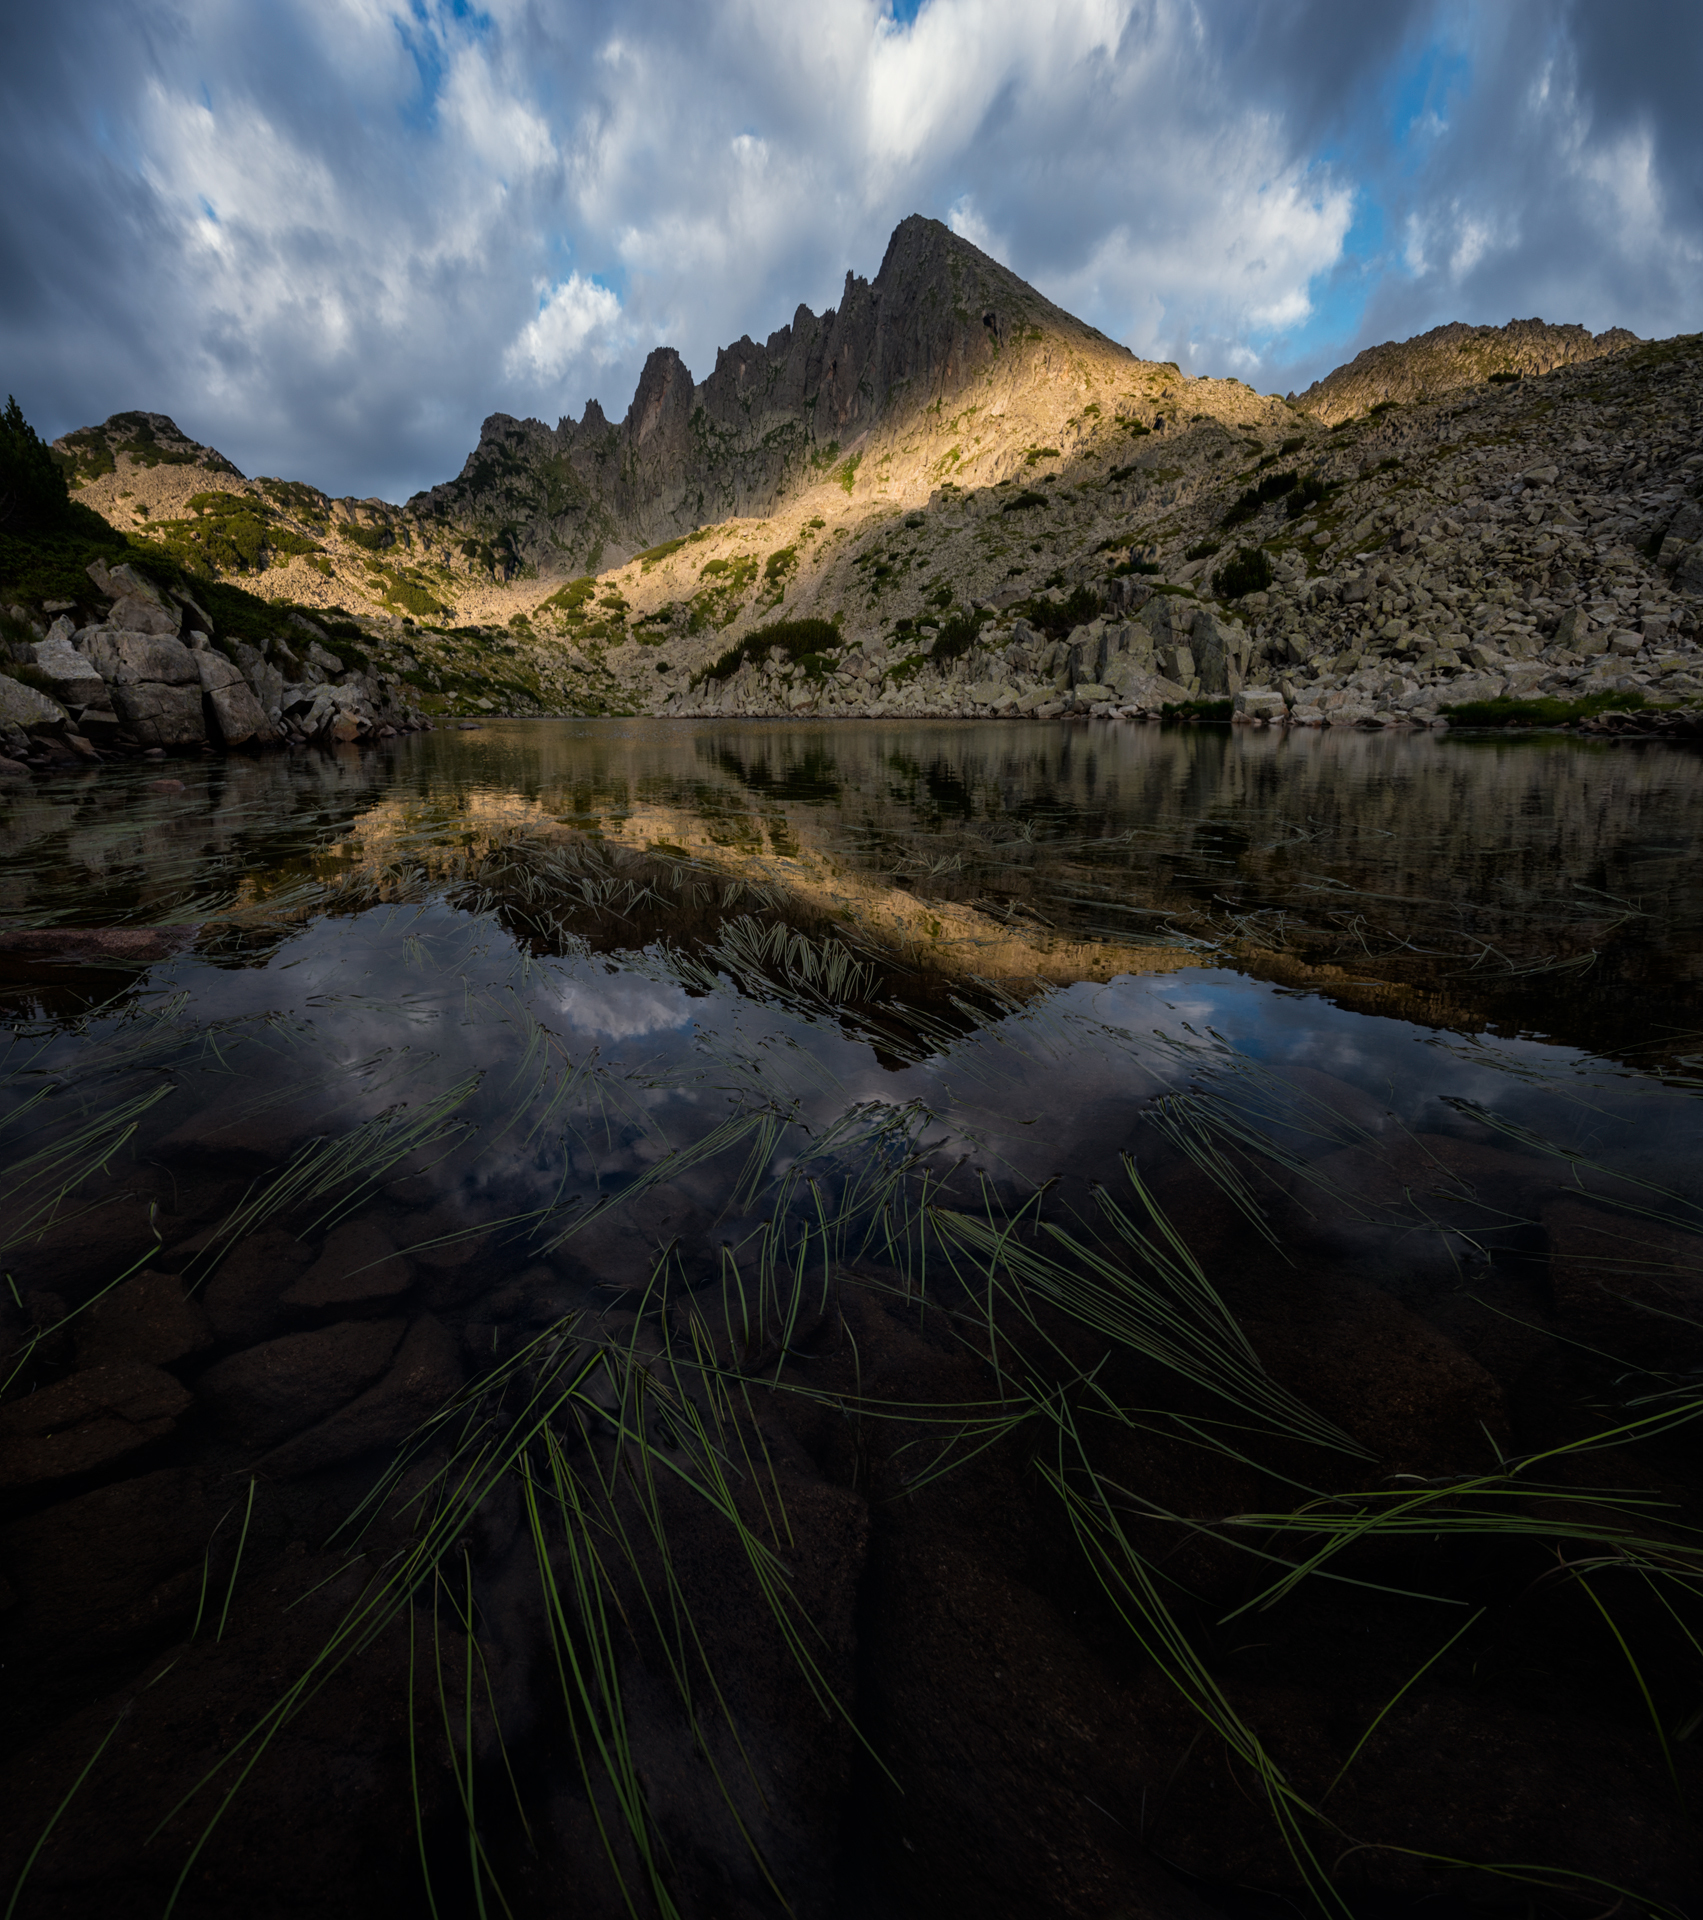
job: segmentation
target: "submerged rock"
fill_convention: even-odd
[[[43,1388],[0,1409],[0,1488],[20,1488],[101,1468],[172,1430],[193,1396],[171,1375],[154,1366],[129,1362],[114,1362],[90,1367],[53,1386]]]
[[[350,1401],[384,1370],[402,1337],[405,1321],[346,1322],[311,1332],[288,1335],[221,1360],[200,1380],[201,1395],[212,1405],[227,1431],[244,1446],[261,1447],[275,1444]]]

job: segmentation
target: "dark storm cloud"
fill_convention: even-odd
[[[73,1],[8,15],[0,74],[7,193],[0,201],[0,377],[50,433],[135,405],[165,410],[245,466],[394,498],[457,469],[486,411],[577,413],[593,393],[619,418],[649,348],[675,343],[701,378],[717,345],[836,301],[845,267],[873,274],[893,223],[913,210],[936,214],[1135,350],[1278,387],[1303,383],[1366,343],[1439,323],[1534,314],[1658,333],[1696,327],[1703,276],[1702,134],[1691,101],[1703,38],[1695,6],[1443,5],[1430,1],[930,0],[902,27],[869,0],[802,9],[779,0],[560,6],[496,0],[476,13],[434,0]]]

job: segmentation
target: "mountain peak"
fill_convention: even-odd
[[[459,477],[414,497],[411,508],[506,547],[514,564],[556,573],[586,567],[727,517],[770,514],[783,499],[820,480],[839,455],[861,454],[871,438],[898,434],[925,412],[1012,377],[1034,354],[1060,344],[1134,368],[1134,356],[1064,311],[940,221],[914,214],[895,227],[873,282],[848,270],[838,306],[816,314],[805,304],[761,345],[747,335],[719,349],[709,375],[696,384],[674,347],[653,349],[619,428],[591,401],[579,423],[565,417],[555,427],[493,414]]]

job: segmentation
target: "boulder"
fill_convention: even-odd
[[[459,1344],[437,1318],[427,1313],[414,1322],[389,1372],[375,1386],[316,1426],[300,1433],[265,1457],[264,1469],[282,1479],[323,1469],[382,1446],[393,1446],[407,1438],[460,1388],[465,1376]]]
[[[1156,651],[1175,644],[1183,637],[1183,623],[1177,616],[1179,597],[1168,594],[1155,594],[1141,610],[1138,623],[1151,634]],[[1180,603],[1191,618],[1195,602],[1187,600]]]
[[[1243,648],[1240,639],[1208,610],[1196,614],[1191,630],[1192,650],[1203,694],[1222,697],[1238,690],[1241,680],[1240,663]]]
[[[1287,709],[1281,693],[1273,689],[1261,688],[1243,688],[1234,695],[1232,720],[1254,721],[1259,720],[1274,724],[1281,723],[1286,717]]]
[[[217,650],[207,647],[194,650],[192,655],[203,692],[203,713],[209,735],[228,748],[274,737],[273,727],[238,665]]]
[[[30,1660],[71,1672],[145,1644],[163,1628],[188,1623],[201,1590],[204,1557],[221,1515],[192,1477],[179,1469],[162,1469],[81,1495],[14,1522],[0,1534],[0,1553],[18,1600],[4,1621],[12,1649],[28,1647]]]
[[[111,569],[98,560],[88,566],[87,573],[101,593],[115,600],[131,599],[162,607],[165,603],[163,597],[155,583],[126,562]]]
[[[167,749],[205,743],[207,736],[199,687],[132,681],[113,687],[114,706],[120,717],[143,746]]]
[[[1187,645],[1176,643],[1158,647],[1154,656],[1161,676],[1185,687],[1196,678],[1197,668],[1194,655]]]
[[[91,667],[112,687],[143,683],[196,688],[198,697],[201,683],[194,651],[175,638],[134,630],[86,628],[80,638]]]
[[[182,1360],[211,1346],[213,1337],[207,1315],[198,1303],[185,1297],[181,1280],[175,1275],[148,1270],[101,1295],[77,1320],[77,1349],[79,1364],[88,1368],[112,1361],[159,1366]]]
[[[1567,1335],[1621,1365],[1677,1372],[1695,1365],[1703,1345],[1703,1237],[1633,1213],[1592,1203],[1588,1195],[1554,1200],[1541,1211],[1555,1311]]]
[[[413,1284],[412,1267],[377,1222],[366,1218],[349,1221],[331,1231],[318,1260],[280,1295],[281,1303],[289,1308],[314,1309],[393,1299]]]
[[[212,1367],[201,1379],[201,1393],[212,1405],[225,1429],[244,1446],[261,1447],[273,1445],[348,1403],[385,1370],[402,1337],[405,1322],[390,1320],[343,1323],[315,1331],[285,1336],[231,1356]]]
[[[1570,608],[1561,615],[1554,638],[1554,645],[1574,651],[1581,651],[1581,643],[1587,635],[1590,625],[1589,616],[1580,608]]]
[[[180,631],[180,616],[176,610],[156,601],[126,596],[115,602],[108,615],[108,623],[119,630],[163,637],[175,637]]]
[[[203,700],[204,719],[210,736],[226,748],[273,740],[276,736],[276,729],[249,686],[239,679],[235,683],[206,693]]]
[[[266,1338],[279,1324],[281,1298],[314,1257],[291,1233],[275,1227],[250,1236],[233,1248],[203,1292],[202,1299],[218,1340],[226,1346],[246,1346]]]
[[[69,624],[62,620],[56,622],[47,640],[36,644],[33,649],[37,668],[52,680],[56,696],[69,707],[111,708],[110,696],[103,680],[90,661],[72,645],[67,632],[60,632]]]
[[[173,1376],[151,1365],[113,1361],[84,1370],[0,1408],[0,1489],[20,1488],[89,1471],[105,1465],[172,1431],[192,1397]]]
[[[24,734],[43,732],[62,732],[69,725],[69,716],[60,705],[35,689],[0,673],[0,732]]]

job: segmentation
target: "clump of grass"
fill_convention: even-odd
[[[1163,704],[1161,709],[1162,719],[1186,723],[1229,724],[1233,713],[1233,701],[1229,699],[1199,699]]]
[[[1634,711],[1644,707],[1647,699],[1641,691],[1633,689],[1604,692],[1572,700],[1548,696],[1504,697],[1445,705],[1440,711],[1462,726],[1501,727],[1520,725],[1557,726],[1571,724],[1608,711]]]

